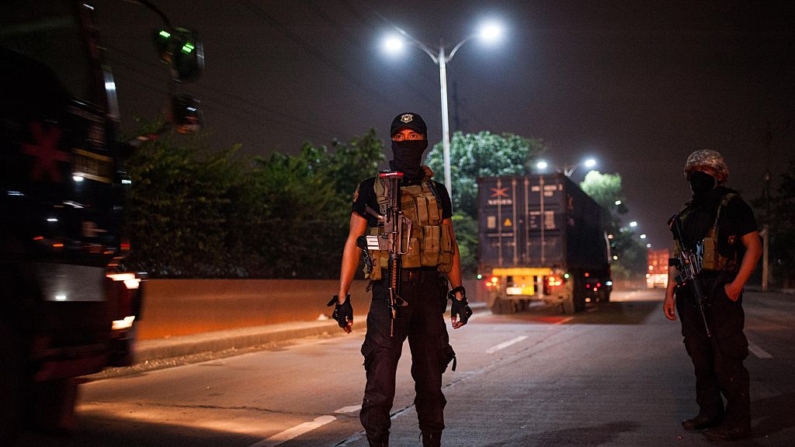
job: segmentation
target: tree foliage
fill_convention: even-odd
[[[233,202],[230,192],[240,181],[240,167],[230,160],[236,147],[200,158],[193,143],[183,146],[175,145],[167,138],[142,145],[126,164],[133,184],[127,197],[126,229],[135,249],[130,261],[140,267],[169,276],[225,276],[227,267],[234,263],[237,254],[227,250],[228,209]]]
[[[347,144],[335,140],[330,147],[304,144],[299,154],[292,156],[277,152],[266,158],[255,158],[247,163],[233,160],[238,147],[214,152],[206,149],[197,138],[180,145],[169,137],[143,144],[125,164],[133,182],[127,200],[126,229],[135,250],[128,261],[135,268],[149,271],[153,277],[257,277],[280,278],[330,278],[338,276],[342,246],[347,233],[351,197],[358,181],[375,173],[382,158],[382,144],[372,129],[368,134]]]
[[[591,197],[608,212],[607,230],[611,241],[611,253],[614,257],[613,272],[614,276],[626,279],[646,274],[646,249],[638,240],[633,230],[622,227],[621,218],[628,210],[624,204],[623,193],[620,174],[603,174],[597,171],[591,171],[585,177],[580,186],[583,191]]]
[[[795,159],[791,159],[787,170],[781,175],[781,182],[774,193],[753,202],[754,207],[762,211],[763,223],[765,219],[769,225],[769,261],[771,268],[771,282],[781,287],[791,288],[795,286]]]
[[[462,273],[469,277],[476,275],[477,270],[478,231],[477,224],[477,179],[481,177],[529,174],[533,163],[546,149],[540,140],[530,139],[507,133],[498,135],[485,131],[475,134],[463,134],[457,131],[453,136],[450,145],[452,198],[454,213],[454,225],[461,258]],[[427,155],[425,162],[435,173],[435,179],[444,183],[443,160],[443,145],[439,142]]]
[[[522,137],[508,133],[498,135],[485,131],[475,134],[464,134],[457,132],[453,135],[450,146],[452,198],[454,210],[472,217],[477,217],[477,179],[481,177],[530,174],[532,163],[547,149],[540,140]],[[426,157],[426,163],[436,174],[435,178],[443,183],[443,147],[439,142]]]

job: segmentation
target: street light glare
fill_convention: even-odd
[[[392,53],[396,53],[402,51],[404,44],[404,40],[396,36],[392,36],[387,38],[384,42],[384,47],[388,52]]]
[[[444,176],[444,184],[452,198],[451,168],[450,155],[449,114],[447,92],[447,64],[453,57],[462,45],[476,37],[490,40],[494,40],[502,35],[502,28],[496,22],[486,22],[479,33],[470,35],[459,42],[448,52],[443,43],[437,48],[432,48],[413,38],[399,28],[395,27],[409,42],[427,54],[439,68],[441,108]],[[404,42],[394,36],[384,41],[384,49],[393,53],[403,48]]]
[[[549,164],[545,161],[539,161],[536,166],[538,169],[543,170],[547,169],[548,165]]]
[[[595,159],[591,158],[589,159],[588,159],[584,162],[584,166],[587,168],[593,168],[597,163]]]
[[[501,25],[495,22],[488,22],[482,26],[479,35],[482,40],[489,42],[494,42],[500,40],[503,34],[503,29]]]

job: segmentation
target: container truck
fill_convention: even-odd
[[[566,176],[562,174],[538,174],[519,177],[490,177],[478,179],[478,211],[479,237],[478,274],[485,283],[489,306],[494,313],[510,313],[524,310],[536,300],[557,307],[564,313],[572,313],[584,310],[587,302],[609,302],[612,289],[609,240],[606,231],[606,211]]]

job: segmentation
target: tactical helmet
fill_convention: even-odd
[[[728,178],[729,172],[728,168],[721,154],[717,151],[704,149],[696,151],[690,154],[686,162],[684,169],[685,178],[689,180],[690,175],[700,167],[707,167],[712,169],[717,175],[718,184],[722,184],[726,182]]]

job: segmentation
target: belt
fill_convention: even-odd
[[[406,282],[410,282],[419,283],[431,281],[437,281],[439,277],[439,271],[435,269],[405,269],[401,270],[401,281]]]

